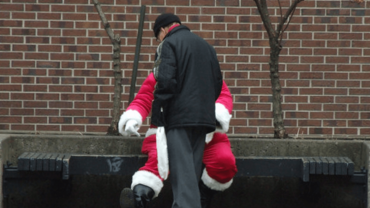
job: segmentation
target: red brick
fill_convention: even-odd
[[[202,7],[201,10],[201,14],[225,14],[225,8],[209,7]],[[210,2],[213,0],[205,0]],[[191,0],[194,1],[198,1],[196,0]],[[206,5],[201,5],[204,6]]]
[[[315,127],[317,128],[310,128],[309,130],[309,134],[327,134],[332,135],[333,133],[333,129],[331,128],[319,128]]]
[[[269,128],[261,127],[259,129],[259,134],[272,134],[274,132],[274,128],[273,127]]]
[[[35,61],[13,61],[12,63],[12,67],[30,67],[34,68],[35,66]]]
[[[74,86],[74,91],[77,92],[98,92],[98,90],[97,86]],[[111,92],[113,92],[112,90]]]
[[[1,89],[0,90],[3,91],[20,91],[22,90],[22,86],[20,85],[1,85]]]
[[[35,97],[34,94],[26,93],[11,93],[11,99],[14,100],[34,100]]]
[[[319,31],[326,31],[326,26],[324,25],[302,25],[302,31],[316,31],[314,32]]]
[[[261,111],[266,110],[271,110],[271,105],[269,104],[255,104],[249,103],[247,109],[250,110],[263,110]]]
[[[38,29],[38,35],[43,36],[60,36],[61,34],[61,30],[59,29]]]
[[[360,71],[360,65],[353,65],[355,64],[347,65],[342,64],[337,66],[339,72],[340,71]]]
[[[322,111],[323,109],[321,104],[298,104],[298,110],[301,111]]]
[[[337,87],[360,87],[360,81],[337,81]]]
[[[308,112],[285,112],[285,118],[308,118]]]
[[[62,125],[61,127],[61,131],[64,132],[85,132],[85,126],[83,125]]]
[[[50,60],[74,60],[75,58],[74,59],[74,54],[68,53],[51,53],[50,56]]]
[[[11,126],[11,130],[18,131],[33,131],[35,130],[35,126],[33,125],[20,125],[14,124],[12,125]]]
[[[0,119],[0,123],[20,123],[22,122],[22,118],[17,116],[1,116]]]
[[[336,97],[335,102],[338,103],[359,103],[359,98],[357,97]]]
[[[358,119],[359,117],[359,113],[357,112],[336,112],[335,114],[335,118],[338,119]]]
[[[60,131],[60,126],[58,125],[36,125],[36,131]]]
[[[3,52],[0,52],[0,59],[21,59],[23,58],[23,54],[21,53],[4,52]]]
[[[249,119],[249,123],[248,121],[249,126],[272,126],[272,120],[270,119]]]
[[[74,123],[77,124],[97,124],[97,118],[95,117],[75,117],[74,119]]]
[[[34,115],[34,110],[32,109],[10,109],[10,115]]]
[[[109,111],[107,110],[86,110],[86,116],[90,117],[99,116],[107,116],[109,115]]]
[[[318,86],[325,87],[334,87],[335,85],[335,81],[323,81],[313,80],[312,82],[312,86],[315,87],[320,87]]]
[[[44,69],[23,69],[23,75],[32,75],[45,76],[46,74],[46,70]]]
[[[51,124],[58,124],[56,123],[65,124],[71,124],[72,122],[72,118],[70,117],[49,117],[48,122]]]
[[[349,135],[353,134],[354,135],[358,135],[358,131],[357,128],[335,128],[334,134]]]
[[[237,134],[257,134],[258,129],[257,128],[247,127],[243,126],[245,127],[234,127],[234,133]]]
[[[35,13],[31,13],[21,12],[22,13],[13,12],[12,15],[12,19],[35,19],[36,16]]]
[[[52,92],[72,92],[72,86],[64,86],[52,85],[54,86],[49,86],[49,91]]]
[[[24,119],[24,123],[45,123],[47,122],[47,118],[45,117],[25,117]]]
[[[75,44],[75,38],[58,37],[52,37],[51,42],[53,44]]]
[[[25,53],[25,59],[32,59],[43,60],[47,60],[49,58],[49,54],[45,53],[36,53],[32,52],[34,53]]]
[[[36,51],[36,45],[19,45],[13,44],[13,51]]]
[[[10,34],[10,30],[11,32],[10,28],[0,28],[0,35],[5,36],[9,36]]]
[[[61,51],[62,47],[59,45],[39,45],[38,47],[38,51],[43,52],[61,52],[62,50]]]
[[[320,120],[298,120],[298,126],[318,126],[320,127],[322,123],[322,121]]]
[[[35,109],[36,113],[35,115],[47,115],[45,116],[54,115],[59,115],[59,110],[57,109]]]
[[[50,42],[50,38],[48,37],[26,37],[26,43],[31,43],[35,44],[38,43],[45,44],[49,44]]]
[[[239,6],[239,1],[237,0],[216,0],[216,6]]]
[[[47,28],[49,24],[48,25],[48,21],[25,21],[24,25],[25,27],[42,28]]]

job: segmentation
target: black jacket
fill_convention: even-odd
[[[216,53],[213,47],[204,40],[191,32],[186,26],[180,25],[169,32],[165,38],[158,47],[153,71],[157,82],[154,93],[154,100],[152,104],[152,116],[151,121],[153,125],[160,126],[164,126],[166,130],[177,127],[198,126],[203,126],[208,128],[208,132],[214,131],[216,123],[215,112],[215,102],[221,92],[222,84],[222,76]]]

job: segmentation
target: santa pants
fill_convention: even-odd
[[[230,187],[232,183],[232,180],[237,171],[235,160],[235,158],[232,152],[230,143],[226,134],[215,132],[212,141],[206,144],[203,155],[203,163],[205,167],[202,174],[201,179],[205,185],[214,190],[222,191]],[[157,160],[156,139],[155,134],[145,137],[142,147],[142,153],[148,155],[148,159],[145,165],[138,170],[133,176],[132,181],[131,188],[138,184],[142,184],[152,188],[155,193],[155,197],[157,197],[163,186],[163,180],[158,173]]]

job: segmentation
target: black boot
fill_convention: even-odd
[[[201,196],[201,204],[202,208],[210,208],[211,201],[213,197],[216,193],[221,192],[219,191],[213,190],[206,186],[203,182],[204,181],[200,181],[199,186],[199,188]]]
[[[148,203],[150,202],[154,195],[154,190],[149,187],[144,185],[138,184],[132,190],[128,188],[126,188],[122,190],[120,200],[121,208],[146,208],[148,207]]]

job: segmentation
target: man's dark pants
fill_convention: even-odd
[[[202,161],[205,144],[206,128],[200,127],[184,127],[180,128],[175,128],[168,130],[166,134],[167,138],[168,151],[170,174],[170,181],[171,181],[174,200],[172,208],[201,208],[200,199],[200,194],[198,185],[202,172]]]

